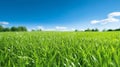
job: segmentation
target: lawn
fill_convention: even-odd
[[[120,67],[120,32],[1,32],[0,35],[0,67]]]

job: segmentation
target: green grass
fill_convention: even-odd
[[[120,67],[120,32],[7,32],[5,33],[0,33],[0,67]]]

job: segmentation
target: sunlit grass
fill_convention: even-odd
[[[8,32],[4,33],[0,33],[0,67],[119,67],[120,65],[120,32]]]

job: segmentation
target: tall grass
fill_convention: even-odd
[[[15,32],[8,32],[4,33],[0,33],[0,67],[120,67],[120,32]]]

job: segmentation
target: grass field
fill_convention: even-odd
[[[120,32],[6,32],[4,33],[0,33],[0,67],[120,67]]]

